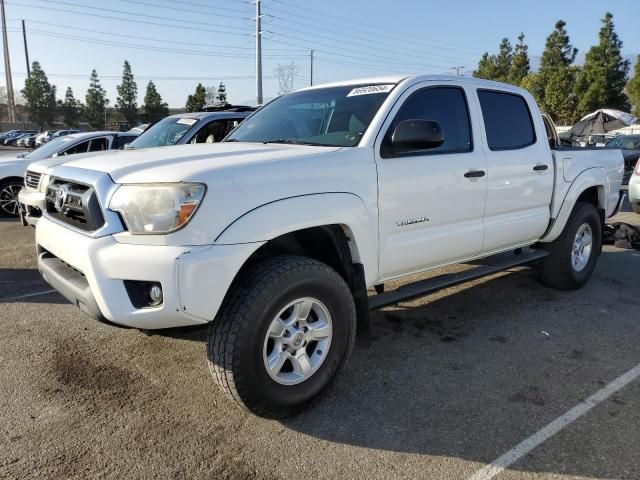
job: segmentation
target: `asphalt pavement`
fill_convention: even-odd
[[[154,334],[111,327],[91,320],[49,288],[35,270],[34,231],[13,221],[0,221],[0,464],[0,479],[45,478],[378,479],[450,479],[483,478],[483,470],[508,453],[509,466],[495,471],[497,479],[640,479],[640,380],[623,375],[640,365],[640,251],[605,247],[592,281],[580,291],[560,292],[541,285],[532,269],[518,268],[374,313],[372,347],[355,349],[348,366],[322,400],[312,410],[287,421],[264,420],[239,410],[215,388],[206,366],[206,329],[183,329]],[[640,225],[640,216],[627,212],[616,219]],[[547,438],[549,425],[561,426]],[[567,420],[568,411],[582,413]]]

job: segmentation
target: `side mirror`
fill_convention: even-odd
[[[122,149],[124,150],[128,150],[129,148],[130,142],[125,144],[124,145]]]
[[[398,153],[425,150],[440,147],[444,142],[444,136],[438,122],[429,120],[402,120],[394,129],[391,139],[391,147]]]

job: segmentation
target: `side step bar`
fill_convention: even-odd
[[[544,250],[527,249],[517,249],[514,253],[504,253],[478,260],[481,264],[473,269],[456,273],[445,274],[402,286],[395,290],[369,297],[369,308],[373,310],[432,293],[442,289],[450,287],[515,267],[548,257],[548,252]]]

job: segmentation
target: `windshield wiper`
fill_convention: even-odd
[[[261,143],[266,144],[272,143],[277,144],[284,144],[305,145],[318,146],[318,144],[294,139],[273,139],[271,140],[264,141]]]

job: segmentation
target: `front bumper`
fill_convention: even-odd
[[[35,226],[40,218],[46,207],[45,193],[24,188],[19,193],[20,217],[21,215],[22,224],[26,226],[28,225]]]
[[[236,273],[261,243],[233,245],[182,247],[155,245],[139,245],[120,243],[111,235],[94,239],[59,224],[45,215],[38,223],[36,230],[36,241],[38,249],[38,266],[45,280],[66,298],[91,317],[134,328],[157,329],[206,323],[213,320]],[[163,291],[163,303],[157,307],[135,308],[124,284],[124,279],[160,283]]]

